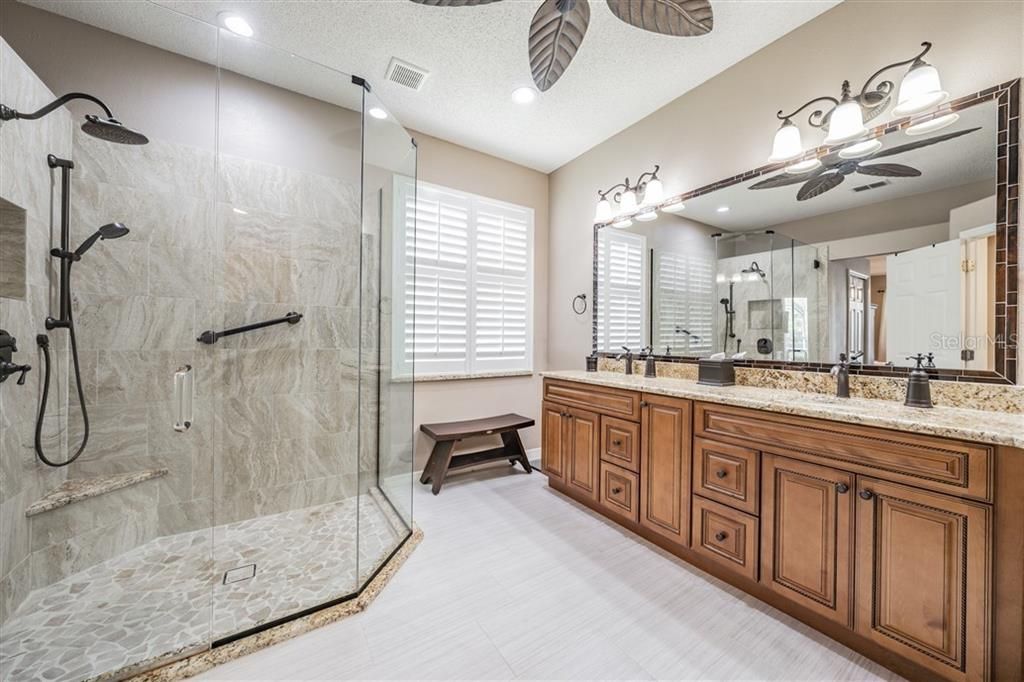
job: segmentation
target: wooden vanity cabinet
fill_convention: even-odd
[[[543,406],[542,423],[543,434],[542,469],[550,478],[554,478],[575,492],[594,500],[599,499],[600,489],[599,454],[600,442],[600,416],[595,413],[545,402]]]
[[[690,524],[690,485],[692,438],[692,401],[648,394],[644,394],[641,404],[642,410],[640,484],[640,524],[676,543],[689,546]]]

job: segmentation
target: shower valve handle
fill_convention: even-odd
[[[0,382],[6,381],[7,377],[20,372],[20,375],[16,382],[18,386],[26,384],[26,374],[32,369],[30,365],[20,365],[5,361],[0,361]]]

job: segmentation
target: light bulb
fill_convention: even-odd
[[[942,90],[939,74],[935,67],[918,59],[912,66],[901,82],[899,90],[898,102],[892,113],[897,116],[904,116],[922,112],[945,101],[948,97],[948,93]]]
[[[865,141],[853,144],[840,150],[838,154],[840,158],[847,159],[861,158],[877,151],[882,147],[882,143],[877,139],[871,139]]]
[[[647,206],[652,206],[661,202],[664,197],[662,183],[656,176],[647,182],[644,192],[643,203]]]
[[[645,222],[652,221],[657,219],[657,213],[655,209],[652,208],[634,216],[637,221]]]
[[[910,136],[922,135],[939,130],[955,123],[961,117],[956,113],[950,113],[911,126],[905,129],[905,133]]]
[[[254,31],[245,19],[238,15],[226,12],[219,15],[222,23],[229,31],[243,37],[253,37]]]
[[[636,211],[637,207],[637,201],[635,192],[630,189],[622,194],[619,201],[620,208],[619,215],[630,214]]]
[[[597,204],[594,220],[595,223],[605,223],[612,218],[612,210],[610,202],[605,198],[601,198]]]
[[[823,143],[827,145],[835,145],[853,140],[865,134],[868,130],[864,127],[861,106],[851,98],[845,98],[832,112],[829,123],[829,132]]]
[[[777,162],[786,161],[795,158],[803,152],[801,137],[799,129],[790,119],[786,119],[775,135],[773,142],[772,151],[769,157],[769,162]]]

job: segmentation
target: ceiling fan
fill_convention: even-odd
[[[539,91],[547,91],[562,76],[581,45],[590,20],[590,0],[544,0],[532,19],[529,33],[528,52],[533,79]],[[623,22],[642,29],[671,36],[687,37],[707,34],[713,29],[713,14],[709,0],[606,0],[611,12]],[[416,3],[429,6],[454,7],[484,5],[501,0],[411,0]]]
[[[866,162],[907,152],[947,141],[980,130],[981,126],[924,139],[882,150],[860,159],[842,159],[837,150],[821,158],[822,165],[817,169],[800,174],[783,173],[751,185],[748,189],[755,190],[768,189],[803,183],[797,194],[797,201],[803,201],[819,196],[843,183],[845,177],[856,172],[864,175],[880,177],[916,177],[922,175],[920,170],[907,165],[896,163],[864,163]]]

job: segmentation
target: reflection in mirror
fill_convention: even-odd
[[[909,134],[905,128],[879,136],[876,144],[853,143],[822,157],[822,167],[799,174],[775,171],[687,199],[679,215],[661,213],[658,220],[622,230],[608,227],[598,231],[597,295],[599,351],[652,344],[661,355],[669,345],[673,355],[737,354],[746,359],[831,364],[844,352],[856,365],[909,367],[908,355],[931,352],[939,369],[994,370],[998,336],[996,312],[996,241],[997,109],[991,100],[958,111],[943,128]]]

